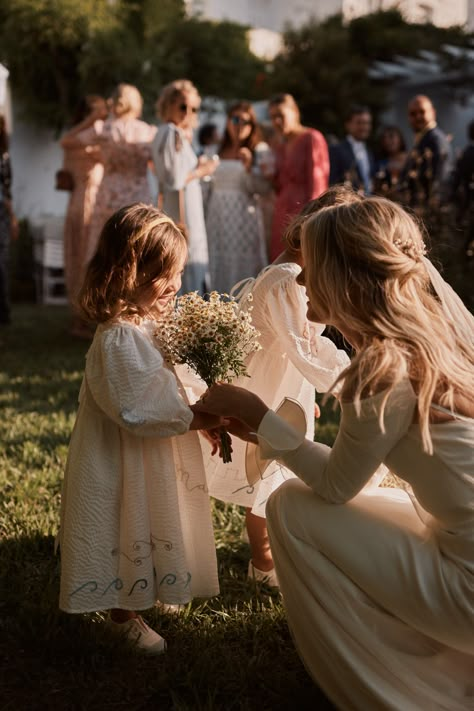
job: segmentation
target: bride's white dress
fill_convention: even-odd
[[[409,381],[402,381],[388,398],[382,431],[378,419],[385,392],[363,401],[359,417],[353,404],[343,403],[340,430],[333,448],[306,440],[270,410],[258,430],[263,456],[278,458],[300,477],[284,483],[268,500],[267,514],[272,550],[290,627],[298,650],[310,674],[339,709],[367,711],[386,709],[394,711],[466,711],[474,708],[474,420],[458,419],[431,426],[434,454],[424,453],[418,425],[412,424],[417,399]],[[410,494],[400,489],[363,490],[364,485],[382,461],[407,484]]]

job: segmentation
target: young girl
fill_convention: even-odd
[[[198,435],[190,430],[217,426],[220,420],[193,414],[173,370],[165,364],[153,338],[156,321],[166,304],[179,290],[187,251],[184,237],[172,220],[153,207],[138,203],[120,209],[106,222],[78,299],[84,316],[99,325],[87,356],[77,418],[70,444],[63,490],[60,539],[62,560],[60,608],[69,613],[80,613],[110,609],[110,627],[124,634],[142,650],[154,654],[164,651],[164,638],[149,628],[135,611],[152,607],[157,600],[172,605],[188,603],[194,596],[209,597],[219,593],[215,550],[209,502]]]
[[[323,207],[337,203],[361,199],[355,193],[339,186],[327,191],[323,196],[308,203],[290,225],[286,234],[286,248],[277,260],[254,280],[250,280],[252,296],[252,321],[261,334],[259,339],[262,349],[251,355],[246,367],[251,378],[239,378],[234,383],[248,389],[276,408],[286,396],[298,401],[305,411],[308,437],[314,437],[315,388],[320,392],[327,391],[338,375],[349,363],[348,354],[336,348],[332,341],[320,335],[325,325],[311,323],[306,319],[307,299],[304,288],[297,284],[296,279],[302,268],[300,237],[302,226],[308,217]],[[246,476],[246,444],[240,440],[233,438],[232,463],[223,464],[221,460],[212,456],[204,457],[210,494],[220,500],[246,506],[246,522],[252,556],[248,571],[248,577],[278,586],[266,528],[265,508],[268,497],[285,480],[293,476],[288,469],[273,461],[255,486],[249,486]]]

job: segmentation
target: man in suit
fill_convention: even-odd
[[[437,126],[435,109],[430,99],[424,95],[417,95],[408,103],[408,116],[410,125],[414,132],[414,142],[402,172],[402,178],[401,183],[407,188],[410,205],[424,204],[433,197],[441,198],[447,184],[452,168],[452,153],[450,144],[444,132]]]
[[[330,146],[330,176],[329,181],[330,185],[345,183],[351,184],[353,188],[367,195],[371,193],[372,187],[372,182],[375,172],[375,162],[372,152],[368,149],[366,142],[370,135],[372,126],[372,117],[369,109],[364,106],[352,106],[348,114],[345,123],[346,137],[340,142]]]

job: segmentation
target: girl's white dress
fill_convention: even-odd
[[[234,383],[255,393],[272,408],[276,408],[286,396],[298,401],[305,411],[307,424],[307,436],[312,439],[314,434],[315,387],[318,392],[326,392],[344,367],[350,363],[346,353],[336,347],[332,341],[320,335],[324,329],[323,325],[309,322],[306,317],[307,299],[305,289],[297,284],[296,279],[301,269],[295,262],[268,266],[255,280],[252,287],[252,323],[262,335],[258,338],[262,349],[250,355],[246,367],[250,376],[236,379]],[[246,443],[233,437],[232,463],[224,464],[218,456],[210,457],[208,443],[203,443],[204,459],[210,494],[224,501],[250,507],[255,515],[265,516],[265,506],[270,493],[288,478],[293,477],[290,471],[277,462],[271,463],[255,486],[249,486],[246,476],[245,461]]]
[[[310,674],[341,711],[389,710],[394,711],[468,711],[474,707],[474,421],[467,418],[430,426],[434,453],[424,453],[418,425],[412,423],[417,399],[409,381],[404,380],[388,398],[383,432],[378,419],[385,392],[363,401],[359,417],[353,404],[343,403],[340,429],[333,448],[305,440],[271,411],[263,419],[258,432],[264,456],[277,457],[301,478],[286,482],[268,501],[267,518],[271,547],[289,623],[298,650]],[[367,491],[362,488],[382,461],[411,488],[410,496],[404,489],[378,489]]]
[[[160,126],[151,146],[151,150],[159,185],[159,191],[163,197],[163,211],[175,221],[179,223],[184,221],[187,229],[188,257],[182,281],[182,293],[196,291],[203,293],[209,290],[209,261],[207,237],[204,215],[203,200],[200,180],[196,179],[186,182],[187,175],[198,166],[198,159],[190,143],[182,130],[172,123],[167,123]]]
[[[99,325],[87,356],[85,373],[79,399],[79,409],[70,444],[63,487],[60,535],[61,559],[60,609],[69,612],[78,613],[114,608],[137,610],[152,607],[157,600],[173,604],[187,603],[195,596],[209,597],[219,593],[215,548],[209,500],[198,433],[189,430],[192,414],[176,376],[165,364],[153,341],[153,321],[143,321],[138,325],[123,320]]]
[[[209,250],[211,288],[222,293],[228,293],[234,284],[247,277],[254,277],[268,264],[263,215],[258,194],[271,192],[271,184],[260,175],[257,156],[270,150],[266,144],[260,143],[256,148],[254,168],[248,173],[240,160],[222,159],[213,175],[210,185],[210,195],[207,203],[206,222]]]

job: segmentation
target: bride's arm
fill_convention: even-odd
[[[235,417],[243,422],[256,433],[263,458],[280,460],[320,496],[332,503],[342,504],[354,497],[364,486],[394,446],[409,428],[412,422],[416,400],[410,386],[402,381],[389,395],[385,408],[382,427],[380,423],[380,408],[384,392],[362,401],[359,415],[353,403],[344,403],[339,431],[333,447],[310,441],[267,407],[259,398],[249,391],[230,385],[220,384],[212,387],[195,407],[226,417]]]

